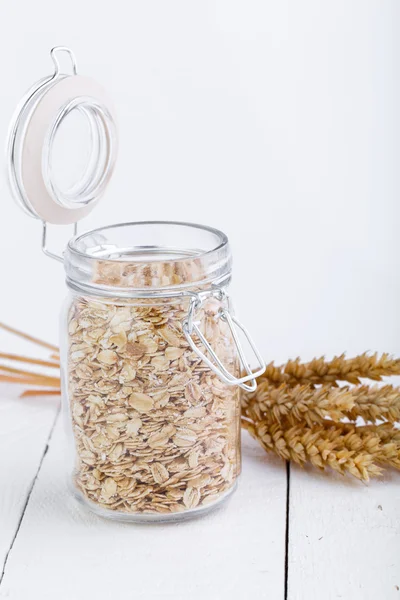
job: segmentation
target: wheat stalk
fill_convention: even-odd
[[[0,382],[7,383],[27,384],[46,388],[45,390],[31,389],[25,390],[20,397],[53,394],[60,394],[60,376],[49,376],[43,373],[39,373],[0,364]],[[0,353],[0,359],[1,359],[44,367],[54,368],[59,370],[60,366],[59,359],[59,352],[57,347],[4,324],[0,322],[0,328],[40,346],[51,350],[51,360],[46,360],[6,353]]]
[[[400,470],[400,431],[390,424],[386,424],[365,426],[358,426],[353,423],[342,423],[333,425],[325,422],[324,427],[328,432],[333,429],[338,435],[343,436],[344,443],[347,448],[356,452],[363,451],[374,456],[376,461],[385,466],[391,466]]]
[[[28,384],[52,387],[53,388],[59,388],[60,384],[60,379],[48,377],[40,374],[34,374],[26,376],[20,376],[4,375],[0,374],[0,382],[7,383]]]
[[[365,353],[354,358],[346,359],[345,354],[335,357],[330,361],[326,361],[324,357],[318,358],[306,363],[301,363],[299,358],[289,361],[284,365],[276,367],[273,362],[268,365],[260,380],[267,380],[276,385],[286,383],[290,385],[309,384],[336,385],[336,381],[346,381],[353,384],[359,384],[361,378],[366,378],[381,382],[383,376],[400,375],[400,359],[394,359],[387,352],[380,356],[376,353],[372,355]]]
[[[358,426],[359,431],[371,432],[371,431],[377,434],[383,442],[394,442],[400,445],[400,429],[397,428],[388,423],[384,423],[379,425],[374,425]],[[351,427],[351,424],[342,424],[343,428]]]
[[[341,474],[349,473],[358,479],[367,481],[372,477],[380,476],[383,470],[375,463],[378,462],[376,454],[369,452],[362,448],[356,450],[348,448],[344,434],[333,427],[331,431],[327,431],[323,425],[316,425],[309,427],[305,424],[300,424],[296,426],[287,428],[277,423],[272,424],[261,422],[255,422],[242,418],[242,426],[268,451],[272,451],[285,460],[295,462],[302,466],[308,462],[319,469],[323,470],[329,467]]]
[[[400,388],[387,385],[382,387],[374,386],[362,386],[334,388],[327,386],[314,389],[312,385],[298,385],[294,387],[288,384],[283,384],[277,388],[267,380],[261,379],[256,392],[242,395],[242,407],[245,412],[249,405],[256,413],[259,419],[267,415],[270,420],[280,423],[284,418],[292,425],[304,420],[308,425],[315,423],[322,423],[327,417],[338,422],[346,418],[355,421],[359,416],[366,421],[375,422],[379,419],[394,423],[400,420]]]
[[[0,359],[4,359],[14,361],[41,366],[53,368],[59,369],[60,365],[59,361],[52,361],[23,356],[7,353],[0,353]]]
[[[53,389],[41,389],[33,390],[29,389],[22,392],[20,396],[21,398],[28,397],[38,397],[50,395],[52,396],[61,394],[61,390],[60,388],[57,388]]]
[[[274,451],[277,455],[286,460],[291,460],[301,465],[309,462],[320,469],[329,467],[342,474],[349,473],[359,479],[366,481],[371,477],[379,476],[382,472],[380,465],[384,467],[391,466],[400,470],[400,432],[392,427],[381,430],[381,426],[359,427],[352,424],[340,424],[329,422],[311,427],[304,423],[291,427],[288,423],[284,424],[253,421],[242,417],[242,426],[269,451]]]
[[[17,336],[27,340],[37,345],[39,345],[50,350],[55,353],[59,354],[59,349],[54,345],[46,342],[40,339],[36,338],[9,326],[3,323],[0,323],[0,329],[2,329]]]
[[[258,420],[266,419],[270,422],[275,422],[279,423],[285,420],[291,425],[295,425],[300,421],[304,421],[309,425],[322,422],[327,417],[339,422],[354,406],[354,401],[351,393],[348,389],[323,387],[316,389],[309,385],[299,385],[293,388],[288,384],[283,384],[279,387],[272,386],[269,381],[263,380],[259,383],[256,394],[242,394],[242,410],[245,414],[250,408]]]

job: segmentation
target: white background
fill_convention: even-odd
[[[399,351],[399,207],[399,116],[399,55],[395,40],[400,13],[398,1],[376,0],[208,1],[99,2],[71,0],[67,3],[40,0],[0,3],[2,75],[0,98],[0,139],[5,138],[9,120],[21,95],[35,80],[53,71],[48,52],[53,45],[69,44],[77,55],[80,72],[97,78],[108,89],[117,106],[120,128],[120,151],[116,173],[106,197],[82,228],[125,220],[176,219],[209,224],[223,229],[231,239],[235,257],[234,291],[239,315],[250,327],[268,359],[370,349]],[[0,241],[2,275],[1,318],[56,340],[58,310],[64,293],[62,267],[40,255],[40,224],[26,217],[11,200],[4,176],[0,181],[1,208]]]
[[[235,256],[233,293],[239,317],[248,326],[267,360],[346,352],[353,354],[367,350],[400,353],[399,202],[399,56],[398,37],[400,6],[398,0],[240,0],[98,1],[3,0],[0,5],[0,48],[2,79],[0,93],[0,139],[6,138],[8,122],[20,97],[33,82],[52,71],[48,50],[59,43],[71,46],[78,59],[79,71],[102,82],[114,100],[119,115],[120,151],[115,175],[103,201],[83,225],[82,229],[125,220],[171,219],[197,222],[218,227],[229,235]],[[62,266],[40,254],[40,223],[30,219],[12,202],[4,175],[0,180],[1,213],[0,226],[1,285],[0,320],[57,343],[58,314],[65,291]],[[303,600],[292,587],[292,598]],[[219,591],[215,599],[230,597]]]

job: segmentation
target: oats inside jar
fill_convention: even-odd
[[[67,387],[76,452],[74,481],[82,496],[102,508],[123,513],[172,514],[214,504],[233,487],[240,469],[240,422],[239,387],[225,384],[191,349],[181,328],[188,312],[188,299],[164,298],[125,300],[74,295],[68,314],[68,362]],[[239,367],[229,328],[220,317],[221,301],[209,297],[195,316],[202,332],[224,364],[232,373],[237,374]],[[108,264],[98,263],[97,281],[124,279],[128,275],[130,282],[139,275],[126,264],[113,271]],[[183,275],[172,270],[161,275],[175,280]]]

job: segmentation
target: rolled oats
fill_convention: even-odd
[[[228,386],[192,351],[181,328],[188,311],[188,300],[175,298],[132,300],[104,299],[74,296],[69,311],[69,332],[67,385],[76,451],[75,483],[83,496],[103,509],[130,514],[174,514],[215,503],[233,487],[240,468],[239,429],[239,390],[237,386]],[[229,370],[237,375],[238,365],[229,329],[219,315],[220,303],[214,299],[206,301],[196,317],[204,334]],[[136,264],[100,262],[96,281],[126,287],[149,277],[166,283],[187,279],[189,275],[169,266],[163,271],[154,263],[149,273],[139,272]],[[197,264],[193,260],[193,267],[199,279]]]

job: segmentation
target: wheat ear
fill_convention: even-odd
[[[315,425],[311,428],[304,423],[287,429],[278,423],[270,424],[263,422],[254,422],[242,417],[242,426],[268,451],[272,451],[285,460],[294,462],[302,466],[308,463],[322,470],[329,467],[341,474],[349,473],[358,479],[365,481],[382,474],[382,470],[376,463],[378,462],[376,454],[359,449],[357,451],[348,448],[345,439],[346,435],[339,430],[334,428],[330,431],[321,425]]]
[[[383,376],[400,375],[400,359],[394,359],[387,352],[380,356],[376,353],[371,355],[365,353],[354,358],[346,359],[345,354],[335,357],[330,361],[326,361],[324,357],[319,358],[303,364],[299,358],[292,360],[281,366],[275,366],[273,362],[269,364],[260,380],[267,380],[276,385],[286,383],[290,385],[309,384],[336,385],[336,381],[345,381],[355,384],[359,384],[361,378],[365,378],[380,381]]]
[[[249,405],[256,412],[259,419],[267,416],[270,421],[281,422],[284,418],[292,425],[304,420],[307,424],[322,423],[326,417],[338,422],[346,418],[354,421],[359,417],[373,423],[379,420],[385,420],[392,423],[400,421],[400,388],[388,385],[382,387],[374,386],[362,386],[334,388],[325,385],[317,389],[309,385],[298,385],[293,387],[288,384],[283,384],[279,387],[274,386],[267,380],[260,380],[256,393],[242,395],[242,407],[244,412]]]

